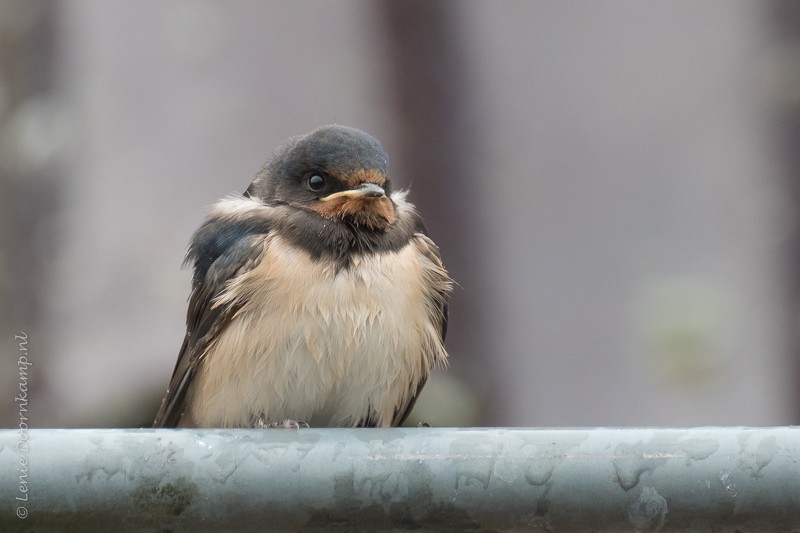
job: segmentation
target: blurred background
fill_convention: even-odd
[[[390,155],[393,181],[411,190],[458,286],[450,307],[450,369],[431,380],[413,416],[439,426],[767,425],[800,423],[800,3],[787,1],[684,0],[659,4],[630,1],[389,1],[5,0],[0,3],[0,345],[0,425],[18,425],[19,332],[28,334],[30,426],[35,427],[137,427],[151,422],[171,373],[183,336],[190,273],[180,267],[189,237],[217,198],[244,190],[261,165],[285,138],[333,122],[362,128],[380,138]]]

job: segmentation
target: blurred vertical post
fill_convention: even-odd
[[[44,256],[48,228],[54,212],[56,193],[53,181],[47,178],[46,169],[52,156],[52,132],[47,125],[51,117],[46,103],[52,87],[52,75],[54,4],[48,0],[26,0],[0,3],[0,298],[4,305],[0,306],[0,361],[2,361],[0,391],[10,391],[3,399],[10,402],[18,385],[17,361],[20,349],[14,335],[24,331],[28,336],[30,351],[36,346],[36,329],[40,313],[45,269],[49,263]],[[0,425],[16,425],[17,413],[11,408],[0,411]],[[29,385],[35,389],[37,384],[33,380]],[[35,372],[35,362],[30,372]]]
[[[491,259],[480,245],[485,242],[479,183],[472,164],[481,141],[475,110],[476,100],[473,96],[459,18],[463,6],[457,2],[418,0],[399,2],[385,0],[378,4],[379,32],[385,40],[387,84],[393,104],[399,151],[392,154],[393,167],[406,176],[413,191],[413,201],[423,213],[433,239],[440,244],[445,263],[457,284],[451,303],[447,343],[451,358],[451,373],[465,380],[470,394],[481,398],[484,422],[491,420],[492,405],[487,403],[495,378],[488,364],[497,348],[491,341],[486,325],[486,317],[494,304],[485,283],[489,278],[485,273]]]
[[[795,385],[793,398],[794,412],[792,423],[800,423],[800,3],[784,0],[778,0],[773,3],[772,31],[775,38],[768,61],[771,68],[765,72],[772,80],[770,95],[777,130],[775,134],[778,156],[782,158],[783,173],[786,177],[786,188],[791,195],[794,223],[787,242],[786,283],[786,303],[791,321],[789,345],[792,359],[791,371]]]

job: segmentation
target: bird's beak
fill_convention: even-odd
[[[365,183],[355,189],[351,189],[334,193],[320,199],[321,201],[326,202],[337,198],[341,198],[345,197],[350,198],[381,198],[385,197],[385,190],[377,184],[371,183]]]

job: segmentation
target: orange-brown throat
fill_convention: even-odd
[[[355,225],[373,230],[385,230],[395,221],[396,217],[394,205],[388,197],[384,196],[379,198],[351,197],[339,197],[313,206],[310,208],[325,218],[333,220],[346,220],[351,222]]]
[[[386,184],[387,178],[381,171],[373,169],[360,169],[347,174],[341,174],[334,172],[329,173],[346,186],[348,190],[330,195],[310,208],[324,217],[332,220],[347,221],[358,227],[382,231],[387,229],[396,219],[395,207],[391,199],[384,195],[382,189]],[[378,186],[374,187],[381,196],[376,196],[374,190],[368,190],[370,185]],[[366,194],[358,194],[359,189]]]

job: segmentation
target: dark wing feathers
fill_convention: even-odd
[[[235,303],[214,305],[216,299],[224,290],[228,282],[255,266],[263,253],[262,240],[258,234],[269,232],[269,227],[264,220],[252,221],[230,221],[212,217],[207,220],[193,236],[186,261],[194,266],[193,280],[186,321],[187,331],[167,392],[154,422],[155,427],[177,427],[185,407],[185,399],[200,361],[208,348],[229,323],[239,308]]]
[[[245,238],[257,234],[266,234],[271,230],[273,225],[271,221],[263,217],[250,217],[238,219],[233,219],[229,217],[212,217],[208,218],[200,228],[193,235],[184,264],[192,264],[194,270],[193,277],[193,285],[204,281],[211,265],[221,258],[234,246]]]
[[[442,344],[445,340],[448,320],[448,294],[449,280],[440,287],[437,287],[436,294],[428,303],[438,311],[432,314],[433,319],[438,321],[438,329],[440,333]],[[411,386],[415,388],[408,397],[404,405],[399,406],[395,413],[392,423],[393,428],[399,426],[406,420],[413,408],[419,395],[427,381],[427,376]],[[424,246],[419,246],[419,251],[433,263],[444,270],[439,249],[432,240],[422,233],[417,233],[415,237],[420,237]],[[420,219],[420,229],[425,229]]]

